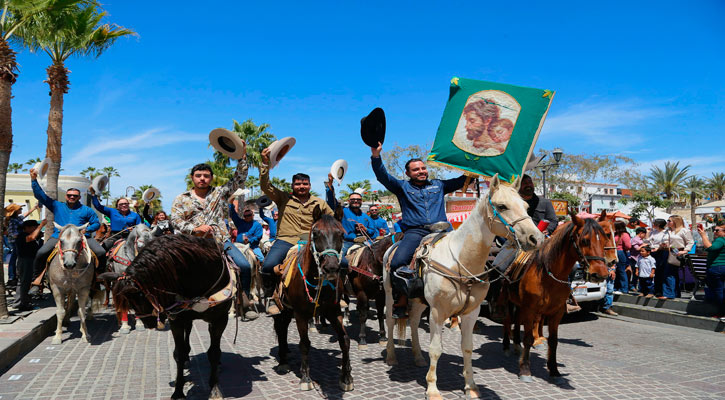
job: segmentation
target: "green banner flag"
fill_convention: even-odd
[[[498,83],[459,78],[453,78],[451,82],[450,93],[428,161],[432,163],[461,170],[467,175],[490,177],[498,173],[500,178],[511,183],[522,174],[536,143],[554,95],[554,91],[516,86]]]

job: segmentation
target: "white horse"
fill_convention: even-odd
[[[429,399],[442,399],[436,384],[436,365],[442,351],[441,338],[443,325],[446,319],[457,315],[461,317],[461,346],[464,362],[465,393],[468,398],[478,398],[480,394],[473,378],[472,363],[472,337],[474,325],[479,313],[480,305],[485,298],[489,287],[486,263],[493,240],[496,235],[515,241],[525,250],[536,248],[543,243],[544,237],[527,214],[527,204],[518,194],[519,180],[512,186],[501,184],[497,174],[492,178],[488,195],[479,200],[467,220],[455,231],[450,233],[428,248],[428,252],[423,269],[424,291],[425,299],[431,308],[429,320],[431,340],[429,349],[430,365],[426,378],[428,385],[426,394]],[[395,321],[392,317],[393,302],[390,272],[383,273],[386,296],[386,322],[391,336],[387,342],[386,364],[397,365],[393,333]],[[417,298],[411,301],[410,321],[413,353],[416,366],[425,366],[426,362],[421,352],[418,334],[419,321],[426,305]],[[405,339],[405,320],[398,320],[399,339]],[[394,247],[386,252],[384,262],[388,269]]]
[[[56,303],[57,327],[55,335],[51,343],[55,345],[61,344],[62,325],[66,317],[69,316],[74,297],[78,297],[78,314],[80,318],[82,341],[89,342],[86,324],[86,306],[93,281],[95,265],[93,261],[93,254],[88,246],[85,236],[80,232],[87,227],[88,223],[79,227],[69,224],[63,227],[54,222],[55,227],[60,231],[56,248],[57,252],[50,262],[48,269],[48,278],[50,287]]]
[[[112,248],[107,261],[108,269],[119,274],[124,273],[126,269],[146,244],[155,238],[155,232],[157,228],[153,230],[144,224],[138,224],[133,229],[125,240]],[[122,325],[119,331],[122,334],[128,334],[131,329],[128,323],[128,317],[127,313],[122,313],[121,318]],[[143,324],[137,321],[136,330],[143,330]],[[163,325],[159,322],[157,326],[159,329],[163,329]]]

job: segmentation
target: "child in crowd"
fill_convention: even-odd
[[[653,280],[655,275],[656,265],[655,260],[651,255],[651,250],[649,246],[644,245],[639,248],[639,254],[637,261],[635,273],[639,278],[639,290],[640,292],[639,296],[644,296],[651,299],[654,295],[654,284]]]
[[[630,266],[633,271],[636,267],[637,260],[640,255],[640,248],[644,245],[644,241],[647,234],[647,230],[641,227],[637,227],[634,231],[634,234],[631,239],[631,245],[629,261]],[[636,273],[631,274],[631,283],[630,287],[636,287],[638,282],[639,278]]]

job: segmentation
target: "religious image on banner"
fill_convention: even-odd
[[[469,97],[459,120],[452,142],[459,148],[469,153],[481,156],[496,156],[504,153],[513,132],[521,107],[513,97],[504,92],[493,90],[486,90],[476,93]]]
[[[461,78],[452,78],[449,97],[428,160],[432,164],[460,170],[468,176],[492,177],[496,174],[504,181],[512,183],[524,173],[525,167],[531,156],[554,95],[553,91]]]

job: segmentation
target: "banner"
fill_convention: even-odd
[[[467,175],[491,177],[497,173],[501,179],[510,183],[523,174],[524,168],[533,150],[554,95],[553,91],[538,89],[454,77],[451,81],[449,98],[444,111],[428,161],[432,163],[461,170]]]

